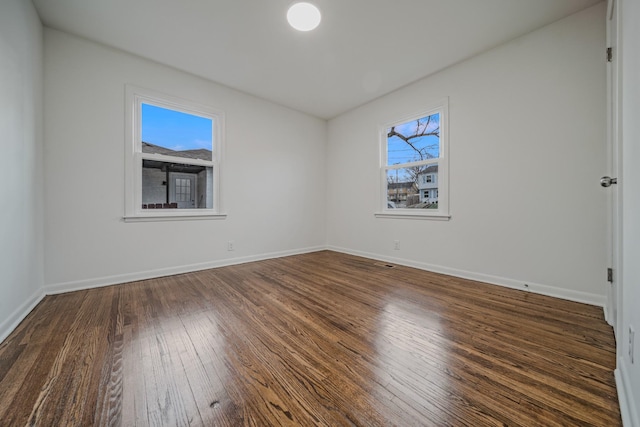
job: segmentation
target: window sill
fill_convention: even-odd
[[[170,214],[166,213],[160,213],[158,214],[150,214],[127,216],[123,217],[124,222],[143,222],[166,221],[175,221],[198,220],[225,220],[228,214],[216,213],[217,214],[209,213],[174,213]]]
[[[387,211],[373,213],[376,218],[410,219],[427,220],[431,220],[446,221],[450,220],[451,216],[449,215],[434,213],[425,213],[413,212],[409,209],[402,209],[404,210],[393,211],[395,212]]]

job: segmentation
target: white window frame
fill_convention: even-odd
[[[126,105],[125,136],[125,209],[124,218],[125,222],[178,220],[203,219],[223,219],[227,216],[222,209],[221,186],[222,167],[224,150],[224,113],[213,108],[190,101],[167,95],[151,90],[131,85],[126,85],[125,92]],[[145,159],[210,167],[213,171],[213,209],[142,209],[142,163]],[[142,153],[142,131],[141,112],[143,103],[211,119],[213,124],[212,143],[212,161],[151,153]]]
[[[374,215],[379,218],[425,219],[430,220],[449,220],[449,146],[448,125],[449,121],[448,98],[444,98],[425,110],[379,125],[380,167],[380,191],[379,210]],[[389,128],[438,113],[440,117],[440,149],[438,158],[387,166],[388,160],[387,133]],[[426,166],[431,164],[438,164],[438,209],[389,208],[387,202],[387,171],[417,166]]]

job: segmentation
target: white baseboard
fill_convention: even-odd
[[[633,391],[631,390],[629,377],[623,358],[619,357],[617,369],[614,372],[617,391],[621,415],[624,427],[640,427],[640,409],[638,405],[640,401],[638,399],[640,396],[633,396]]]
[[[49,284],[44,286],[44,294],[51,295],[95,288],[130,282],[191,272],[257,261],[326,250],[325,246],[313,247],[248,256],[227,259],[187,265],[164,268],[132,273],[94,278],[68,282]]]
[[[317,246],[306,248],[255,255],[187,265],[116,275],[46,285],[32,296],[13,313],[10,317],[0,324],[0,343],[4,340],[42,299],[46,295],[51,295],[124,283],[202,270],[257,261],[326,250],[330,250],[378,260],[454,276],[532,292],[568,300],[604,307],[605,303],[605,297],[587,293],[563,289],[551,286],[527,282],[528,288],[524,288],[523,281],[477,273],[398,258],[382,256],[377,254],[331,246]]]
[[[398,258],[384,256],[377,254],[343,248],[328,245],[327,249],[335,251],[401,265],[453,276],[471,280],[484,282],[514,289],[523,290],[535,293],[558,298],[592,305],[605,308],[605,296],[577,291],[568,290],[552,286],[507,278],[472,272],[415,261]],[[528,285],[526,288],[524,282]]]
[[[5,320],[0,325],[0,343],[2,343],[17,327],[45,296],[45,293],[41,288],[32,295]]]

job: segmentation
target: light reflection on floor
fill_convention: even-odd
[[[394,395],[394,402],[409,411],[413,408],[423,407],[423,413],[433,414],[429,422],[436,424],[445,424],[452,421],[447,417],[450,399],[455,390],[447,374],[448,364],[447,360],[449,341],[443,338],[444,330],[438,315],[421,307],[415,302],[403,298],[387,303],[381,313],[375,341],[378,360],[376,375],[379,379],[379,384]]]

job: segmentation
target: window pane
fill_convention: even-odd
[[[156,161],[144,159],[142,167],[142,207],[168,209],[213,209],[213,168],[209,167]]]
[[[198,116],[143,103],[141,115],[142,141],[142,152],[162,154],[195,159],[212,160],[213,138],[213,123],[212,119]]]
[[[387,129],[387,166],[429,159],[438,158],[440,154],[440,114],[437,113],[432,115],[393,126]]]
[[[387,208],[405,208],[438,209],[438,164],[431,164],[427,166],[421,166],[409,168],[387,169]]]

